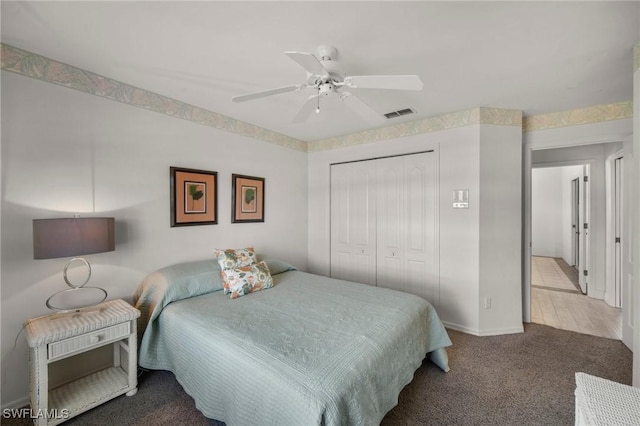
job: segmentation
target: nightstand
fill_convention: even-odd
[[[30,376],[31,413],[36,425],[55,425],[101,404],[117,396],[124,394],[131,396],[137,392],[137,347],[136,320],[140,315],[139,311],[121,299],[117,299],[103,303],[76,313],[53,314],[25,321],[25,326],[27,341],[30,348],[29,358]],[[65,358],[71,357],[109,344],[113,345],[113,365],[53,389],[49,390],[49,364]]]

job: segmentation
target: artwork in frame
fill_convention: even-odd
[[[232,223],[259,222],[264,222],[265,204],[265,178],[246,176],[244,175],[232,174]]]
[[[175,167],[170,167],[171,213],[171,227],[217,224],[217,172]]]

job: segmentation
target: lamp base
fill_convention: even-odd
[[[107,291],[98,287],[76,287],[63,290],[52,295],[46,301],[46,306],[51,310],[62,313],[74,312],[100,304],[107,298]],[[52,300],[57,297],[58,298],[62,298],[62,300],[55,302]]]
[[[85,258],[81,257],[75,257],[70,259],[66,265],[63,271],[63,277],[66,284],[71,288],[80,288],[87,284],[90,279],[92,270],[91,271],[91,266]],[[69,277],[69,269],[71,265],[76,262],[79,262],[84,264],[87,268],[86,277],[84,277],[84,281],[80,284],[76,284],[71,281]]]
[[[107,291],[98,287],[85,287],[91,276],[91,266],[87,260],[81,257],[73,257],[66,265],[63,271],[63,277],[65,282],[70,288],[55,293],[46,300],[46,306],[51,310],[62,313],[77,312],[82,309],[91,307],[103,302],[107,297]],[[69,269],[72,264],[79,262],[86,266],[86,276],[82,278],[80,283],[76,284],[69,278]],[[55,303],[51,300],[55,298],[60,298],[61,300]],[[60,304],[65,306],[61,308]]]

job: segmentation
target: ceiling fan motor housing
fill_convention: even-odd
[[[317,58],[328,73],[331,81],[340,83],[344,81],[345,73],[341,68],[339,63],[337,62],[338,52],[336,48],[332,46],[328,45],[320,45],[317,49]]]
[[[327,82],[322,84],[318,87],[318,95],[321,96],[325,96],[325,97],[335,92],[335,87],[331,82]]]
[[[328,45],[321,45],[317,48],[318,58],[322,61],[329,61],[337,59],[337,55],[338,53],[336,48],[332,46]]]

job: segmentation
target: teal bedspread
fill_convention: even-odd
[[[218,288],[216,265],[211,276],[202,271],[213,265],[186,268],[200,273],[197,280],[183,279],[180,285],[173,285],[181,277],[171,268],[146,278],[135,293],[136,306],[143,311],[142,324],[148,323],[140,346],[139,363],[144,368],[172,371],[187,393],[194,398],[197,408],[206,416],[234,425],[376,425],[395,404],[401,389],[410,382],[427,354],[444,370],[448,370],[445,348],[452,344],[432,305],[419,297],[391,290],[327,278],[290,269],[274,275],[274,287],[232,300]]]

